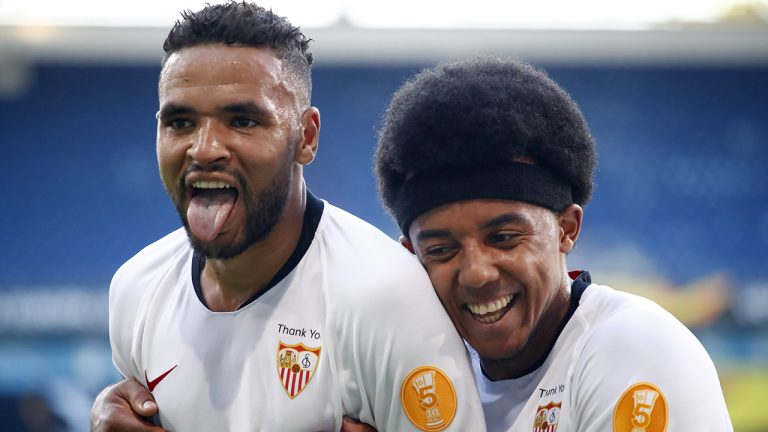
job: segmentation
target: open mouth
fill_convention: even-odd
[[[464,305],[465,309],[469,312],[474,319],[483,324],[491,324],[500,320],[515,304],[519,294],[510,294],[490,302],[479,304],[470,304],[468,303]]]
[[[190,203],[187,212],[187,218],[190,228],[199,239],[210,241],[220,233],[238,198],[239,194],[237,189],[229,183],[224,181],[215,180],[213,181],[196,181],[191,183],[190,194]]]
[[[235,199],[238,194],[237,189],[229,183],[224,181],[196,181],[192,183],[191,182],[190,195],[193,199],[196,196],[214,196],[217,194],[227,194],[234,195]]]

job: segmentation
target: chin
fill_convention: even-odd
[[[504,350],[497,349],[481,350],[476,350],[482,359],[489,361],[496,362],[507,362],[515,359],[519,357],[521,351],[516,349]]]
[[[500,341],[499,338],[487,339],[481,341],[464,338],[468,344],[485,360],[502,362],[518,358],[524,351],[526,347],[527,343],[512,343],[512,341]]]
[[[191,232],[188,227],[185,226],[190,243],[195,251],[208,259],[227,259],[235,257],[241,254],[248,247],[242,239],[236,239],[233,241],[217,238],[211,241],[204,241],[195,236]]]

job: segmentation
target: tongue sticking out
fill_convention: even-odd
[[[233,207],[236,199],[236,194],[220,191],[210,192],[199,193],[192,198],[187,213],[187,218],[191,231],[199,238],[204,241],[210,241],[217,237]]]

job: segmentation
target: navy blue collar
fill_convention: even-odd
[[[266,286],[237,308],[239,309],[243,308],[257,299],[278,283],[284,278],[296,267],[303,257],[311,244],[323,213],[324,203],[307,189],[307,199],[300,237],[296,247],[289,258]],[[201,274],[205,264],[205,257],[196,251],[193,254],[191,271],[192,273],[192,281],[195,292],[200,302],[207,308],[209,308],[204,298],[201,287]]]
[[[568,312],[558,328],[556,336],[552,340],[551,344],[546,351],[544,355],[527,369],[514,378],[522,377],[531,373],[541,367],[548,357],[561,334],[563,330],[575,312],[579,304],[581,298],[587,287],[592,283],[590,274],[586,271],[578,270],[569,272],[569,276],[573,281],[571,285],[571,297]]]

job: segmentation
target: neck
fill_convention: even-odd
[[[488,378],[494,381],[519,378],[531,373],[543,364],[554,346],[562,330],[570,317],[569,312],[571,305],[571,292],[567,273],[565,273],[561,288],[558,295],[554,297],[546,314],[540,319],[538,324],[531,333],[527,342],[521,349],[507,357],[499,359],[491,359],[480,356],[480,361],[483,371]]]
[[[298,243],[306,207],[306,189],[303,180],[291,191],[283,213],[272,231],[262,240],[251,245],[242,253],[230,259],[207,259],[201,275],[201,291],[210,310],[219,312],[236,310],[249,299],[264,289],[288,260]]]

